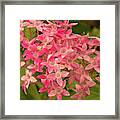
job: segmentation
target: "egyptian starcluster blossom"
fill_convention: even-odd
[[[43,94],[47,92],[48,99],[52,100],[53,96],[54,97],[59,100],[63,99],[63,95],[71,98],[72,99],[83,99],[91,94],[90,89],[95,86],[96,86],[96,81],[99,82],[100,78],[100,50],[98,49],[100,45],[100,41],[99,38],[86,35],[82,35],[73,33],[72,31],[72,27],[77,25],[77,23],[71,23],[67,20],[46,21],[44,20],[21,20],[20,23],[20,42],[23,53],[21,55],[21,60],[20,64],[21,68],[24,67],[26,71],[24,75],[22,76],[21,77],[22,85],[22,89],[27,96],[27,91],[29,88],[30,84],[34,84],[39,81],[42,85],[42,87],[38,88],[38,90],[39,94]],[[25,35],[24,29],[27,27],[28,28],[34,28],[36,29],[36,33],[37,35],[31,39],[28,39]],[[95,79],[94,81],[90,75],[92,71],[97,73],[98,74]],[[71,90],[74,92],[70,93],[70,91]],[[40,74],[36,75],[36,72]]]

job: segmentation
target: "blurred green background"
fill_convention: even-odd
[[[100,20],[70,20],[71,23],[77,23],[79,24],[75,26],[74,25],[72,29],[74,33],[83,35],[90,34],[88,35],[93,36],[100,37]]]
[[[78,34],[84,35],[88,35],[93,36],[100,37],[100,21],[98,20],[70,20],[70,23],[76,23],[77,21],[78,25],[74,26],[72,29],[73,33]],[[48,96],[46,91],[46,93],[40,93],[38,92],[39,88],[43,87],[43,86],[39,81],[33,84],[30,84],[29,88],[27,90],[27,95],[25,95],[21,87],[22,83],[21,79],[20,81],[20,99],[23,100],[47,100]],[[100,83],[94,79],[96,78],[94,77],[98,76],[98,73],[95,71],[94,71],[90,73],[90,75],[92,78],[97,84],[95,87],[91,88],[90,87],[91,94],[84,99],[88,100],[99,100],[100,98]],[[29,28],[25,27],[24,31],[25,35],[25,37],[29,39],[29,40],[37,36],[37,30],[34,28]],[[22,67],[20,70],[20,77],[24,75],[25,73],[25,67]],[[69,89],[69,85],[67,85],[66,88],[70,93],[70,94],[74,94],[74,91],[70,90]],[[71,100],[71,98],[69,97],[63,97],[63,100]],[[21,55],[23,54],[24,50],[23,51],[21,47],[20,46]],[[36,72],[35,76],[36,75],[40,74],[42,73]],[[73,86],[75,86],[76,82],[73,82]],[[56,99],[56,97],[53,98]]]

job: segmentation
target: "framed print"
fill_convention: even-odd
[[[8,1],[2,1],[1,4],[1,77],[1,118],[4,119],[75,119],[119,119],[119,12],[120,6],[118,1],[83,1],[79,0],[80,1]]]

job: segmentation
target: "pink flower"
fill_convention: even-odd
[[[67,77],[69,73],[70,72],[62,71],[63,72],[57,71],[55,74],[56,82],[57,80],[58,85],[62,86],[63,85],[63,81],[62,78]]]
[[[68,91],[63,88],[66,86],[66,81],[64,81],[62,86],[57,86],[59,85],[55,82],[53,82],[52,87],[53,85],[53,90],[51,90],[48,94],[49,98],[50,97],[56,96],[58,100],[62,100],[62,96],[69,96],[70,95]]]
[[[84,70],[84,69],[81,64],[80,67],[74,71],[71,71],[69,75],[69,84],[70,84],[75,80],[81,83],[82,83],[86,80],[92,81],[91,77],[89,75],[88,71]]]
[[[28,89],[30,83],[32,82],[33,83],[37,81],[34,77],[33,77],[31,72],[28,71],[30,70],[26,70],[26,74],[21,77],[22,82],[23,80],[22,88],[25,94],[27,94],[26,89]]]
[[[71,97],[71,98],[78,99],[82,99],[86,96],[90,95],[90,90],[88,86],[76,84],[76,91],[75,89],[76,93],[72,96]]]
[[[85,70],[89,70],[93,68],[99,73],[100,71],[100,56],[98,54],[96,57],[92,59],[91,57],[88,61],[90,62],[90,64],[86,66]]]
[[[47,91],[48,93],[51,89],[51,81],[47,79],[46,80],[44,75],[42,75],[38,77],[41,78],[41,82],[43,83],[44,87],[40,88],[39,91],[41,93],[43,93]]]
[[[100,43],[99,38],[95,38],[91,40],[88,42],[88,44],[90,48],[94,46],[100,46]]]
[[[25,62],[23,61],[22,62],[21,60],[20,65],[22,68],[25,64]]]

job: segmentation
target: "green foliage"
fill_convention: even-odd
[[[43,84],[40,82],[36,82],[36,85],[38,88],[39,89],[43,87]]]
[[[38,29],[34,28],[25,27],[24,30],[25,37],[29,40],[31,40],[37,36],[37,30]]]
[[[72,31],[77,34],[85,35],[90,34],[88,35],[92,36],[100,37],[100,21],[98,20],[92,20],[94,21],[88,20],[70,20],[71,23],[79,23],[77,25],[72,27]]]
[[[37,71],[37,72],[34,73],[33,76],[37,76],[42,74],[42,73]]]
[[[40,99],[40,94],[38,92],[37,88],[35,84],[30,84],[30,85],[27,92],[28,94],[29,95],[33,98],[31,99],[36,99],[34,100]]]
[[[20,67],[20,76],[21,78],[24,74],[25,75],[26,70],[23,66],[21,69]]]
[[[29,63],[32,64],[34,64],[34,61],[30,59]]]
[[[25,50],[25,47],[24,49],[20,43],[20,50],[21,54],[23,54]]]
[[[100,84],[97,83],[95,87],[90,88],[90,95],[86,97],[85,96],[85,100],[100,100]]]
[[[79,64],[80,64],[84,67],[86,67],[89,63],[89,62],[83,59],[78,59],[75,61]]]
[[[94,53],[92,54],[88,55],[92,58],[96,57],[96,54]]]

